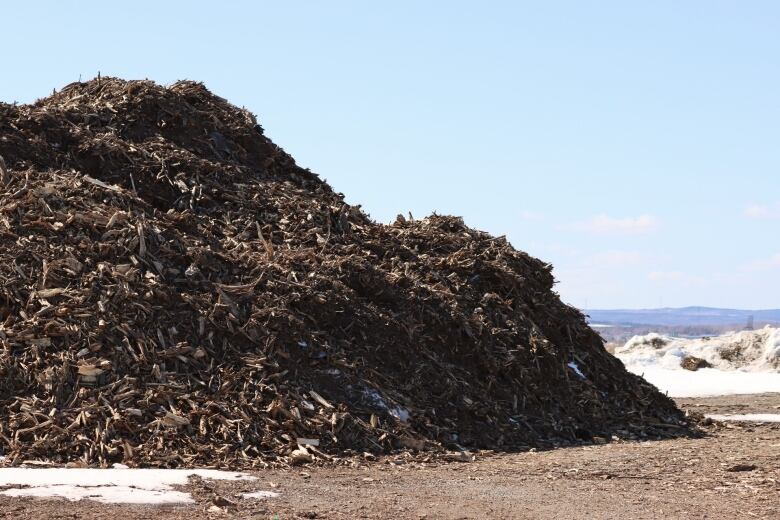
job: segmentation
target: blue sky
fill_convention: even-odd
[[[214,92],[255,112],[271,138],[379,221],[410,211],[417,218],[435,212],[462,215],[470,225],[510,239],[514,246],[554,264],[563,300],[580,307],[641,307],[703,305],[756,308],[780,306],[780,2],[707,1],[643,2],[456,2],[176,2],[16,2],[3,8],[1,101],[29,102],[70,82],[101,74],[169,82],[185,78],[203,81]]]

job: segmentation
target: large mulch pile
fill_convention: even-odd
[[[162,466],[258,466],[398,450],[521,449],[565,445],[599,436],[665,436],[686,430],[675,404],[612,357],[578,311],[563,304],[553,289],[551,266],[516,250],[505,240],[466,227],[460,218],[439,216],[378,225],[268,139],[252,115],[190,81],[163,87],[150,82],[104,78],[72,85],[32,105],[0,105],[0,299],[0,451],[7,465],[28,460]]]

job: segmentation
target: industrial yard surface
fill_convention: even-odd
[[[410,459],[390,457],[348,468],[300,468],[254,472],[255,481],[205,481],[194,479],[183,490],[190,492],[196,504],[171,506],[111,505],[85,500],[74,502],[28,498],[0,498],[0,518],[43,518],[231,518],[407,518],[411,519],[504,518],[662,519],[691,518],[725,519],[742,518],[777,518],[780,513],[780,467],[780,423],[755,423],[727,422],[704,426],[707,437],[644,442],[631,441],[512,454],[476,455],[474,462],[427,463]],[[780,394],[766,394],[757,396],[734,396],[677,400],[682,409],[705,414],[779,413]],[[260,491],[271,498],[242,499],[242,493]]]

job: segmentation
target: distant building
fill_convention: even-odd
[[[747,317],[747,323],[744,329],[745,330],[750,331],[754,330],[754,317],[755,316],[751,315]]]

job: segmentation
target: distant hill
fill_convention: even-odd
[[[588,316],[590,324],[598,324],[632,326],[642,325],[671,326],[732,325],[743,325],[747,323],[749,316],[753,316],[756,328],[767,324],[780,324],[780,309],[760,310],[746,310],[700,307],[685,307],[683,308],[632,309],[592,309],[582,311]]]

